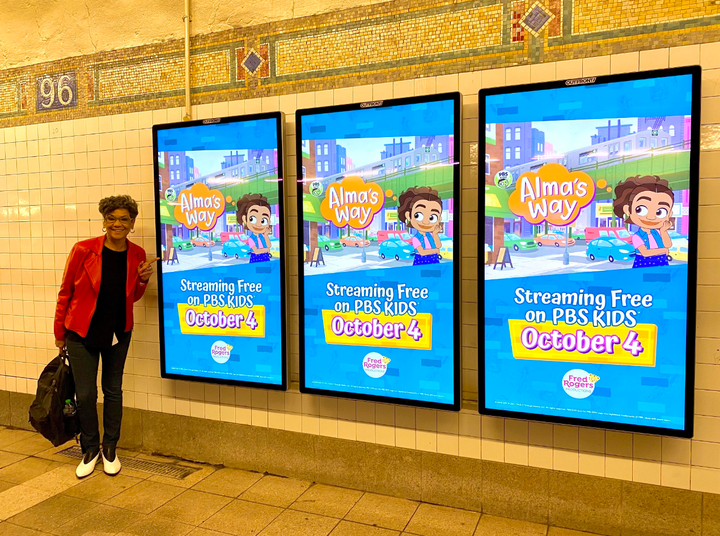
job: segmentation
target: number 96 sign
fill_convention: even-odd
[[[75,71],[53,75],[44,75],[37,78],[36,97],[37,107],[37,111],[55,110],[73,107],[77,106],[77,79]]]

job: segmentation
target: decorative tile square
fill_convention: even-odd
[[[519,24],[528,31],[537,37],[555,17],[550,10],[540,2],[536,0],[531,6],[522,18],[520,19]]]
[[[242,63],[243,68],[251,75],[255,75],[260,67],[264,61],[262,57],[253,49],[252,48],[248,54],[245,57]]]

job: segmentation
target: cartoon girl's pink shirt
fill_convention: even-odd
[[[248,240],[247,245],[251,247],[252,248],[262,249],[266,247],[267,246],[260,246],[259,242],[265,242],[259,238],[258,237],[257,243],[257,245],[255,240],[251,235]]]
[[[632,242],[633,246],[637,249],[641,246],[645,245],[641,237],[636,233],[632,238]],[[650,247],[649,249],[657,249],[658,246],[654,238],[652,233],[648,233],[648,236]]]
[[[412,240],[412,244],[415,249],[419,249],[417,248],[421,247],[424,249],[432,249],[432,247],[427,236],[425,233],[424,238],[424,246],[417,237],[417,235],[413,236]]]

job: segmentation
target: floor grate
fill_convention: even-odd
[[[122,457],[122,466],[130,469],[161,476],[179,479],[183,479],[199,470],[197,468],[182,466],[171,463],[163,463],[147,460],[128,457]],[[83,455],[80,446],[73,446],[56,453],[66,457],[78,460],[82,459]]]

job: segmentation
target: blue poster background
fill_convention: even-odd
[[[684,428],[686,367],[686,317],[688,268],[686,264],[652,269],[638,269],[576,273],[527,278],[485,281],[485,400],[487,408],[491,409],[682,430]],[[507,319],[523,319],[528,310],[544,310],[550,319],[553,305],[527,304],[518,305],[514,300],[517,287],[539,292],[576,292],[582,289],[587,293],[604,294],[610,305],[610,291],[620,289],[627,293],[653,296],[652,308],[638,308],[637,323],[658,325],[656,367],[646,367],[570,362],[541,361],[514,359]],[[582,369],[601,378],[589,398],[575,399],[565,393],[561,384],[564,374],[573,369]],[[631,307],[616,307],[615,310],[627,310]],[[561,306],[577,310],[581,307]]]
[[[425,266],[413,266],[308,276],[304,279],[305,365],[306,386],[310,388],[445,404],[455,404],[454,389],[453,262]],[[352,304],[354,298],[328,297],[326,291],[328,281],[338,285],[396,287],[400,282],[410,287],[429,288],[429,299],[418,300],[418,312],[432,314],[432,347],[430,351],[367,346],[327,345],[323,328],[322,310],[334,310],[335,303],[344,301]],[[363,358],[370,352],[377,352],[391,359],[386,374],[379,378],[372,378],[363,371]]]
[[[163,273],[163,302],[165,341],[165,364],[167,373],[189,376],[282,385],[282,319],[280,274],[281,266],[279,260],[261,263],[229,265],[187,271]],[[202,292],[184,292],[180,291],[182,279],[197,282],[235,282],[239,280],[262,284],[262,293],[253,293],[254,305],[265,305],[265,337],[236,337],[221,335],[194,335],[182,334],[179,326],[178,303],[187,303],[188,296],[206,294]],[[221,364],[212,359],[210,351],[212,345],[220,339],[233,347],[228,362]],[[226,307],[223,312],[230,315],[234,310]]]

